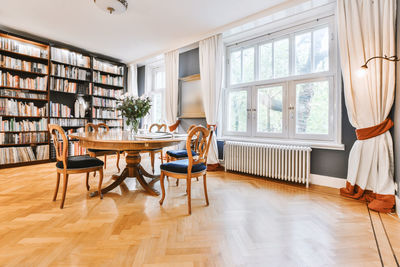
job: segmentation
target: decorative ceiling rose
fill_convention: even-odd
[[[127,0],[93,0],[96,5],[101,9],[111,14],[120,14],[126,11],[128,7],[128,3]]]

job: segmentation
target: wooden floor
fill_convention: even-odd
[[[171,179],[163,207],[159,207],[158,198],[144,194],[132,179],[128,184],[104,196],[103,200],[88,197],[84,183],[85,175],[71,175],[64,210],[59,209],[60,202],[51,202],[56,176],[54,163],[0,170],[0,266],[225,266],[396,266],[396,257],[400,260],[400,221],[396,216],[370,212],[364,203],[339,197],[337,190],[312,185],[309,190],[302,186],[262,179],[238,174],[219,172],[209,173],[208,179],[210,206],[206,208],[201,182],[193,182],[192,216],[187,215],[185,183],[175,186],[175,180]],[[109,177],[117,170],[111,159],[105,177]],[[91,184],[94,189],[98,179],[91,177]]]

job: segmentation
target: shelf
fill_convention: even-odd
[[[44,117],[40,116],[28,116],[12,115],[4,115],[0,114],[0,117],[4,117],[15,118],[39,118],[37,119],[43,118],[47,118],[47,116]]]
[[[83,96],[89,96],[91,95],[78,93],[67,92],[52,90],[49,91],[52,92],[66,94],[74,95]]]
[[[0,48],[0,53],[5,53],[16,56],[20,57],[29,58],[31,60],[39,60],[44,62],[45,60],[48,64],[48,58],[44,58],[40,57],[32,56],[20,53],[7,50],[1,49]],[[45,65],[47,65],[46,63]]]
[[[73,117],[52,117],[52,116],[49,118],[60,119],[90,119],[90,117],[77,117],[79,118]]]
[[[47,131],[42,130],[38,131],[0,131],[0,133],[34,133],[49,132],[46,130]]]
[[[106,109],[117,109],[117,107],[109,107],[96,105],[92,105],[92,107]]]
[[[0,169],[4,168],[8,168],[17,167],[26,166],[36,164],[49,163],[51,162],[50,159],[45,159],[47,160],[42,160],[28,161],[16,163],[0,164]]]
[[[5,71],[12,72],[16,72],[23,73],[31,75],[46,76],[49,74],[47,73],[43,73],[28,71],[16,69],[4,67],[0,66],[0,69],[7,70]]]
[[[54,78],[68,80],[78,82],[85,83],[89,83],[92,81],[88,80],[83,80],[71,78],[63,77],[62,76],[50,75],[50,76]]]
[[[96,120],[94,119],[99,120],[122,120],[122,118],[117,119],[119,118],[96,118],[94,117],[91,119]]]
[[[91,95],[94,97],[106,98],[116,100],[118,100],[118,98],[105,96],[95,95]]]
[[[124,87],[122,86],[107,84],[97,82],[93,82],[93,84],[94,84],[101,87],[101,86],[110,87],[121,89],[124,89]]]
[[[84,128],[85,126],[86,125],[76,126],[64,126],[60,125],[61,127],[66,128]]]
[[[7,89],[17,90],[32,91],[39,93],[46,93],[49,91],[45,90],[32,89],[26,88],[13,87],[5,86],[0,86],[0,88]]]
[[[122,76],[123,78],[124,74],[118,74],[111,72],[109,72],[101,70],[93,69],[93,71],[100,72],[100,73],[112,75],[117,76]]]
[[[91,70],[90,67],[86,67],[75,65],[62,62],[51,59],[51,62],[55,64],[59,64],[69,66],[75,67],[88,70]]]
[[[0,147],[5,147],[20,146],[34,146],[46,144],[49,144],[49,142],[39,142],[37,143],[29,143],[13,144],[0,144]]]
[[[13,96],[4,96],[0,95],[0,98],[8,98],[15,99],[24,100],[39,101],[47,102],[49,100],[47,99],[30,98],[26,98]]]

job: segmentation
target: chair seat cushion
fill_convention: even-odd
[[[84,156],[72,156],[67,158],[67,169],[78,169],[82,168],[99,167],[104,165],[104,162],[94,157],[91,157],[87,155],[82,155]],[[64,168],[63,163],[64,162],[60,161],[56,163],[56,167],[61,169]]]
[[[187,150],[185,149],[181,149],[183,150],[170,150],[166,152],[168,155],[174,158],[178,158],[176,159],[183,158],[187,158],[188,156]],[[196,152],[192,150],[192,155],[196,156],[197,154]]]
[[[183,159],[185,160],[180,160],[174,161],[167,163],[162,164],[160,167],[161,170],[163,170],[176,173],[187,173],[188,167],[188,159]],[[200,172],[206,170],[207,166],[203,163],[199,163],[201,164],[196,164],[192,166],[192,173]]]

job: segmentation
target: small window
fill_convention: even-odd
[[[272,60],[273,58],[272,43],[265,43],[267,44],[260,45],[259,48],[259,80],[265,80],[272,79],[273,77],[273,65]]]
[[[236,84],[241,83],[242,78],[242,64],[241,57],[242,51],[240,50],[238,51],[232,52],[230,58],[231,62],[230,75],[230,80],[231,84]]]
[[[330,71],[329,70],[329,29],[330,28],[327,27],[320,29],[313,32],[313,59],[314,72]]]
[[[306,33],[300,34],[295,36],[295,74],[303,74],[310,73],[312,69],[312,63],[311,59],[312,51],[311,52],[312,48],[311,32]]]
[[[228,131],[233,132],[247,132],[247,101],[248,103],[247,94],[247,90],[235,90],[228,93]]]
[[[287,38],[285,39],[279,40],[274,42],[274,78],[288,77],[289,73],[289,39]]]
[[[283,129],[283,86],[274,86],[270,87],[263,87],[257,89],[257,132],[262,133],[282,133]]]

